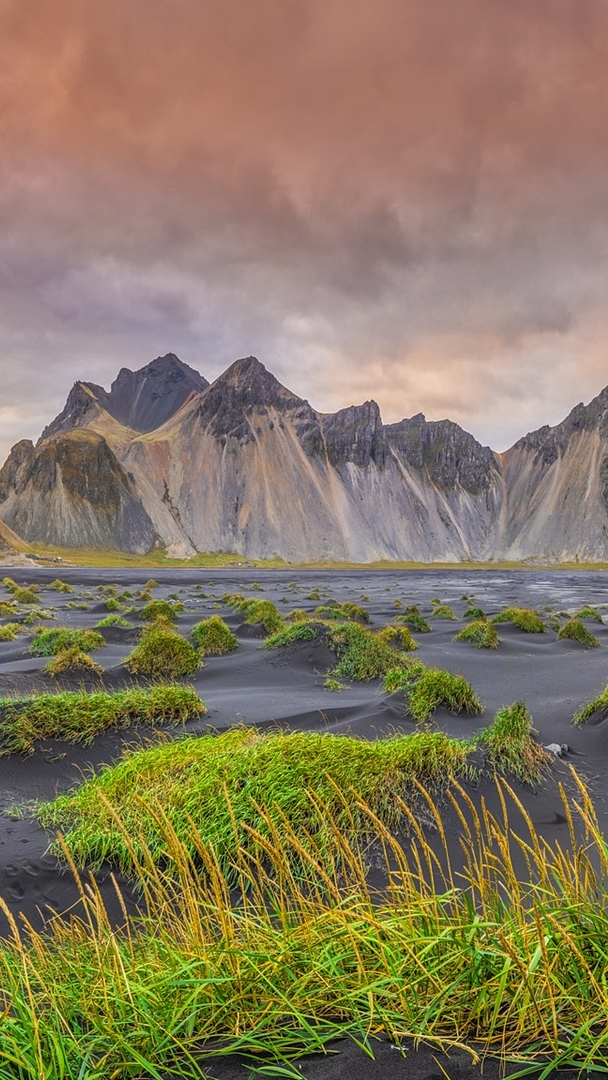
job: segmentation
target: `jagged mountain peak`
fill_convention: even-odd
[[[171,352],[155,359],[135,372],[125,367],[121,368],[109,391],[94,383],[79,381],[72,387],[63,410],[44,430],[39,440],[39,444],[55,434],[94,424],[101,408],[120,424],[139,433],[146,433],[154,430],[172,417],[193,392],[200,393],[209,386],[209,381]]]
[[[263,406],[296,403],[302,400],[288,389],[253,355],[236,360],[216,379],[207,392],[207,396],[217,397],[221,394],[227,394],[234,403],[242,406],[255,405]]]

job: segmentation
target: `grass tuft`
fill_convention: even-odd
[[[597,609],[589,605],[587,605],[580,609],[573,617],[577,619],[583,619],[596,621],[603,624],[603,617]]]
[[[463,641],[472,643],[477,648],[484,648],[493,649],[497,648],[500,643],[500,638],[492,623],[484,619],[475,619],[455,635],[454,641]]]
[[[442,707],[455,714],[465,712],[471,715],[483,715],[483,706],[472,687],[462,675],[456,675],[439,668],[430,668],[415,662],[408,668],[396,669],[388,672],[384,687],[389,693],[401,689],[405,692],[406,710],[416,723],[423,723],[429,721],[437,708]]]
[[[350,601],[341,603],[337,601],[331,601],[327,604],[319,607],[313,612],[313,617],[318,616],[327,618],[340,620],[347,619],[367,624],[370,622],[370,616],[366,609],[355,603]]]
[[[387,671],[399,664],[400,655],[398,651],[380,637],[357,623],[345,623],[329,629],[327,635],[328,646],[337,654],[337,663],[331,675],[357,681],[369,681],[386,675]]]
[[[201,667],[202,662],[198,650],[189,642],[172,628],[155,623],[144,630],[140,641],[124,662],[128,670],[133,674],[149,677],[178,677],[191,674]]]
[[[432,615],[435,617],[448,620],[457,620],[457,616],[449,605],[442,604],[438,604],[433,607]]]
[[[575,714],[573,718],[573,723],[577,725],[581,724],[593,718],[597,722],[604,720],[608,717],[608,686],[606,686],[602,692],[579,709]]]
[[[407,625],[402,625],[396,626],[388,625],[376,633],[376,637],[380,640],[388,644],[394,643],[402,650],[407,652],[417,650],[419,646],[413,637],[411,631]]]
[[[264,599],[246,598],[241,594],[224,594],[223,599],[224,603],[242,612],[246,623],[251,625],[258,624],[263,625],[266,634],[275,634],[283,625],[283,621],[276,607],[270,600]]]
[[[22,628],[20,624],[12,622],[0,626],[0,641],[8,641],[15,640],[20,632],[22,632]]]
[[[475,620],[486,619],[486,614],[481,608],[477,607],[469,607],[464,613],[464,619],[471,619]]]
[[[144,621],[154,621],[161,616],[173,622],[177,622],[179,617],[179,613],[185,610],[184,605],[179,602],[170,602],[166,600],[150,600],[139,613],[139,618]]]
[[[48,585],[48,588],[58,592],[65,593],[72,593],[75,591],[73,586],[68,583],[64,582],[59,579],[55,579],[53,582]]]
[[[39,694],[30,697],[0,700],[0,741],[3,753],[31,754],[35,741],[53,737],[68,742],[89,744],[101,732],[111,728],[126,728],[135,725],[154,726],[183,723],[204,714],[207,708],[192,687],[172,684],[166,684],[147,688],[136,688],[109,693],[101,691],[92,693],[67,691],[56,694]]]
[[[34,656],[50,656],[57,655],[60,651],[70,647],[75,647],[84,652],[91,652],[106,645],[104,637],[94,630],[84,629],[58,628],[40,629],[37,633],[29,649],[30,654]]]
[[[96,628],[101,628],[115,626],[126,628],[132,628],[133,624],[120,615],[110,614],[103,618],[96,624]]]
[[[232,651],[237,647],[238,642],[236,637],[221,617],[216,615],[199,622],[192,628],[191,635],[202,655],[222,655]]]
[[[320,632],[320,626],[308,621],[306,622],[297,622],[291,625],[283,627],[279,630],[267,637],[263,646],[266,649],[273,649],[289,645],[297,642],[310,641],[318,637]]]
[[[432,632],[432,627],[428,622],[421,614],[417,605],[412,605],[405,608],[403,615],[397,616],[396,621],[402,622],[408,625],[415,631],[421,633],[428,633]]]
[[[516,703],[498,711],[492,725],[481,732],[481,739],[487,748],[487,760],[494,772],[514,774],[521,781],[535,784],[539,781],[550,760],[549,753],[532,738],[532,720],[524,704]]]
[[[527,609],[516,607],[510,607],[494,616],[491,621],[494,623],[511,623],[523,631],[529,633],[545,633],[547,628],[545,624],[537,614],[531,609]]]
[[[67,673],[78,673],[90,675],[103,676],[103,668],[85,652],[76,645],[62,648],[43,668],[44,673],[54,677]]]
[[[584,625],[578,618],[572,618],[565,623],[560,629],[557,636],[558,640],[568,639],[573,640],[587,647],[596,647],[600,645],[599,641]]]
[[[13,590],[13,598],[16,603],[26,605],[40,604],[42,602],[33,587],[25,587],[23,588],[17,588]]]

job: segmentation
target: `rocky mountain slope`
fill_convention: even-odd
[[[211,384],[170,353],[134,373],[123,367],[109,392],[92,383],[76,382],[60,415],[45,429],[36,447],[27,440],[16,445],[0,472],[0,518],[26,540],[69,546],[111,547],[139,553],[161,544],[174,557],[219,550],[255,557],[280,556],[289,561],[394,559],[424,561],[509,558],[608,559],[608,389],[587,406],[578,406],[562,424],[527,435],[505,454],[497,455],[451,421],[427,422],[422,414],[385,426],[374,401],[323,415],[286,388],[253,356],[238,360]]]

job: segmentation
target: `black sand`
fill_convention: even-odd
[[[608,574],[581,572],[465,572],[196,570],[156,571],[155,599],[177,592],[187,608],[177,626],[185,634],[198,619],[220,613],[238,635],[239,649],[225,657],[209,658],[192,682],[210,710],[204,720],[187,725],[187,730],[224,729],[235,723],[329,730],[372,739],[414,727],[404,714],[401,695],[385,695],[378,682],[353,684],[339,694],[323,689],[324,675],[335,659],[325,646],[312,642],[274,651],[261,651],[259,638],[233,609],[220,605],[223,592],[244,592],[247,596],[271,599],[285,615],[295,607],[311,611],[327,598],[359,602],[369,610],[374,628],[388,623],[403,611],[394,603],[418,604],[433,626],[432,634],[416,635],[421,661],[465,674],[486,706],[486,717],[463,718],[437,713],[436,724],[453,735],[467,735],[490,721],[497,709],[520,699],[527,704],[542,743],[568,744],[569,750],[540,788],[517,787],[539,833],[566,846],[569,839],[557,787],[558,779],[567,782],[569,761],[590,786],[602,824],[608,826],[608,720],[574,729],[571,722],[576,710],[608,684],[608,625],[587,624],[600,641],[600,648],[586,649],[573,642],[558,642],[555,631],[530,636],[505,623],[497,627],[503,642],[495,652],[453,642],[467,606],[481,606],[489,615],[509,605],[576,610],[584,604],[608,605]],[[31,820],[11,817],[7,811],[34,798],[49,798],[77,783],[88,770],[116,759],[123,747],[155,736],[144,730],[105,734],[87,748],[50,740],[37,746],[31,757],[0,757],[0,892],[11,910],[39,926],[46,914],[74,909],[79,895],[70,874],[45,852],[50,838]],[[378,1042],[374,1062],[347,1041],[332,1055],[302,1061],[301,1074],[311,1080],[402,1078],[466,1080],[481,1073],[460,1050],[447,1058],[431,1048],[409,1049],[405,1057],[387,1042]],[[117,583],[120,589],[140,589],[151,574],[142,570],[60,569],[60,576],[75,587],[76,594],[61,594],[44,588],[57,576],[57,568],[8,571],[18,583],[40,584],[42,607],[56,606],[56,620],[45,625],[93,626],[108,613],[99,594],[89,599],[90,611],[66,607],[102,584]],[[34,689],[57,689],[56,683],[40,671],[46,661],[28,656],[29,636],[0,644],[0,694],[26,693]],[[106,670],[107,689],[133,683],[121,663],[134,645],[139,621],[131,615],[134,629],[106,628],[107,647],[93,655]],[[232,1060],[218,1061],[208,1073],[223,1080],[249,1076],[250,1065]],[[432,619],[430,600],[436,596],[454,608],[459,621]],[[119,915],[111,879],[99,874],[108,906]],[[498,1077],[497,1063],[484,1063],[483,1076]],[[77,688],[81,683],[61,680],[60,688]],[[455,820],[448,829],[456,843],[458,831]],[[492,800],[492,785],[484,784],[482,793]],[[316,586],[322,598],[306,599]],[[132,907],[127,882],[120,882]],[[250,590],[254,580],[263,588]]]

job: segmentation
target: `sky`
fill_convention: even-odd
[[[82,378],[108,386],[122,366],[136,368],[171,350],[211,380],[240,356],[254,354],[285,384],[322,412],[375,398],[387,423],[423,411],[430,420],[449,416],[498,451],[531,429],[561,420],[579,400],[589,401],[608,381],[608,2],[601,0],[124,0],[0,0],[0,458],[20,437],[34,438],[62,407],[72,382]]]

